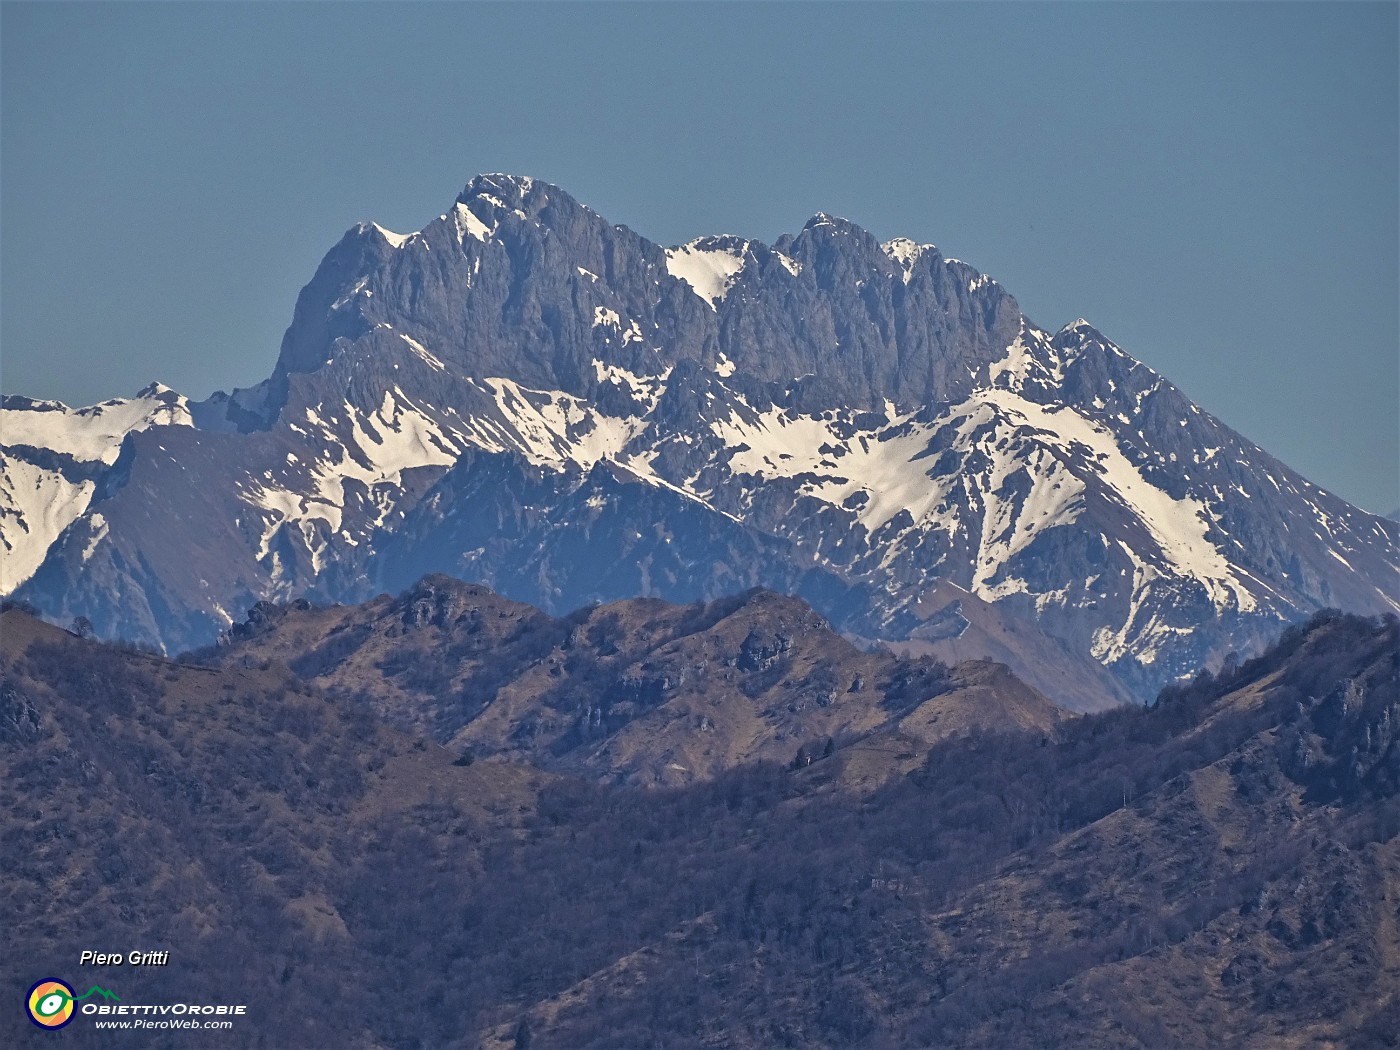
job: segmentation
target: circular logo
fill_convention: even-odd
[[[33,1023],[45,1029],[58,1029],[71,1022],[74,1012],[74,990],[63,981],[49,978],[35,983],[27,995],[27,1005],[29,1016]]]

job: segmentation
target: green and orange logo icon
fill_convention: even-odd
[[[50,1029],[62,1028],[72,1021],[76,1002],[96,994],[104,999],[120,1000],[115,994],[95,985],[81,996],[75,995],[73,988],[63,981],[49,978],[36,982],[30,989],[27,998],[27,1009],[31,1021],[41,1028]]]
[[[71,1022],[74,1011],[74,990],[64,982],[54,979],[46,979],[38,982],[30,989],[27,1001],[29,1016],[36,1025],[49,1029],[61,1028]]]

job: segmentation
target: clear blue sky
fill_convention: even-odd
[[[0,199],[3,390],[82,403],[132,392],[155,377],[192,396],[257,381],[270,371],[297,292],[339,234],[360,218],[411,231],[443,211],[473,173],[501,170],[543,177],[652,239],[670,244],[712,231],[772,239],[821,209],[848,216],[877,234],[927,240],[995,275],[1043,327],[1085,316],[1228,423],[1316,481],[1375,512],[1400,505],[1400,310],[1397,306],[1397,5],[1390,3],[840,5],[44,4],[4,3]]]

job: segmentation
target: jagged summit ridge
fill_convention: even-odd
[[[607,220],[546,181],[487,174],[470,181],[449,210],[411,235],[361,223],[332,248],[300,295],[273,374],[258,386],[188,407],[194,425],[130,433],[114,470],[45,544],[23,587],[43,606],[87,615],[107,631],[180,644],[208,640],[256,600],[304,596],[347,602],[444,570],[553,610],[645,593],[686,601],[764,585],[801,594],[841,628],[864,637],[907,638],[932,630],[925,596],[943,579],[1114,670],[1141,691],[1274,632],[1279,622],[1328,604],[1370,612],[1396,608],[1397,530],[1309,484],[1204,412],[1082,318],[1053,333],[1035,324],[996,280],[926,244],[878,240],[853,223],[822,214],[773,244],[727,234],[666,248]],[[188,508],[178,523],[151,508]]]

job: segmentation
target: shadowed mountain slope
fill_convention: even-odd
[[[690,785],[639,790],[488,759],[459,765],[452,751],[381,725],[371,706],[305,683],[280,666],[180,664],[79,639],[10,610],[0,620],[0,825],[7,859],[0,909],[11,959],[41,975],[73,975],[78,951],[96,944],[171,950],[170,967],[102,975],[127,1002],[197,1000],[217,990],[250,1004],[241,1030],[208,1033],[201,1045],[304,1047],[760,1047],[1393,1046],[1400,1016],[1400,630],[1396,623],[1327,614],[1290,631],[1261,657],[1166,692],[1155,706],[1066,719],[1051,731],[971,724],[928,745],[906,718],[801,764],[746,763]],[[62,1036],[72,1046],[150,1046],[150,1033],[97,1032],[81,1017]],[[53,1040],[12,1010],[0,1022],[5,1045],[44,1046]],[[678,632],[635,618],[618,651]],[[997,691],[999,671],[971,688]]]

